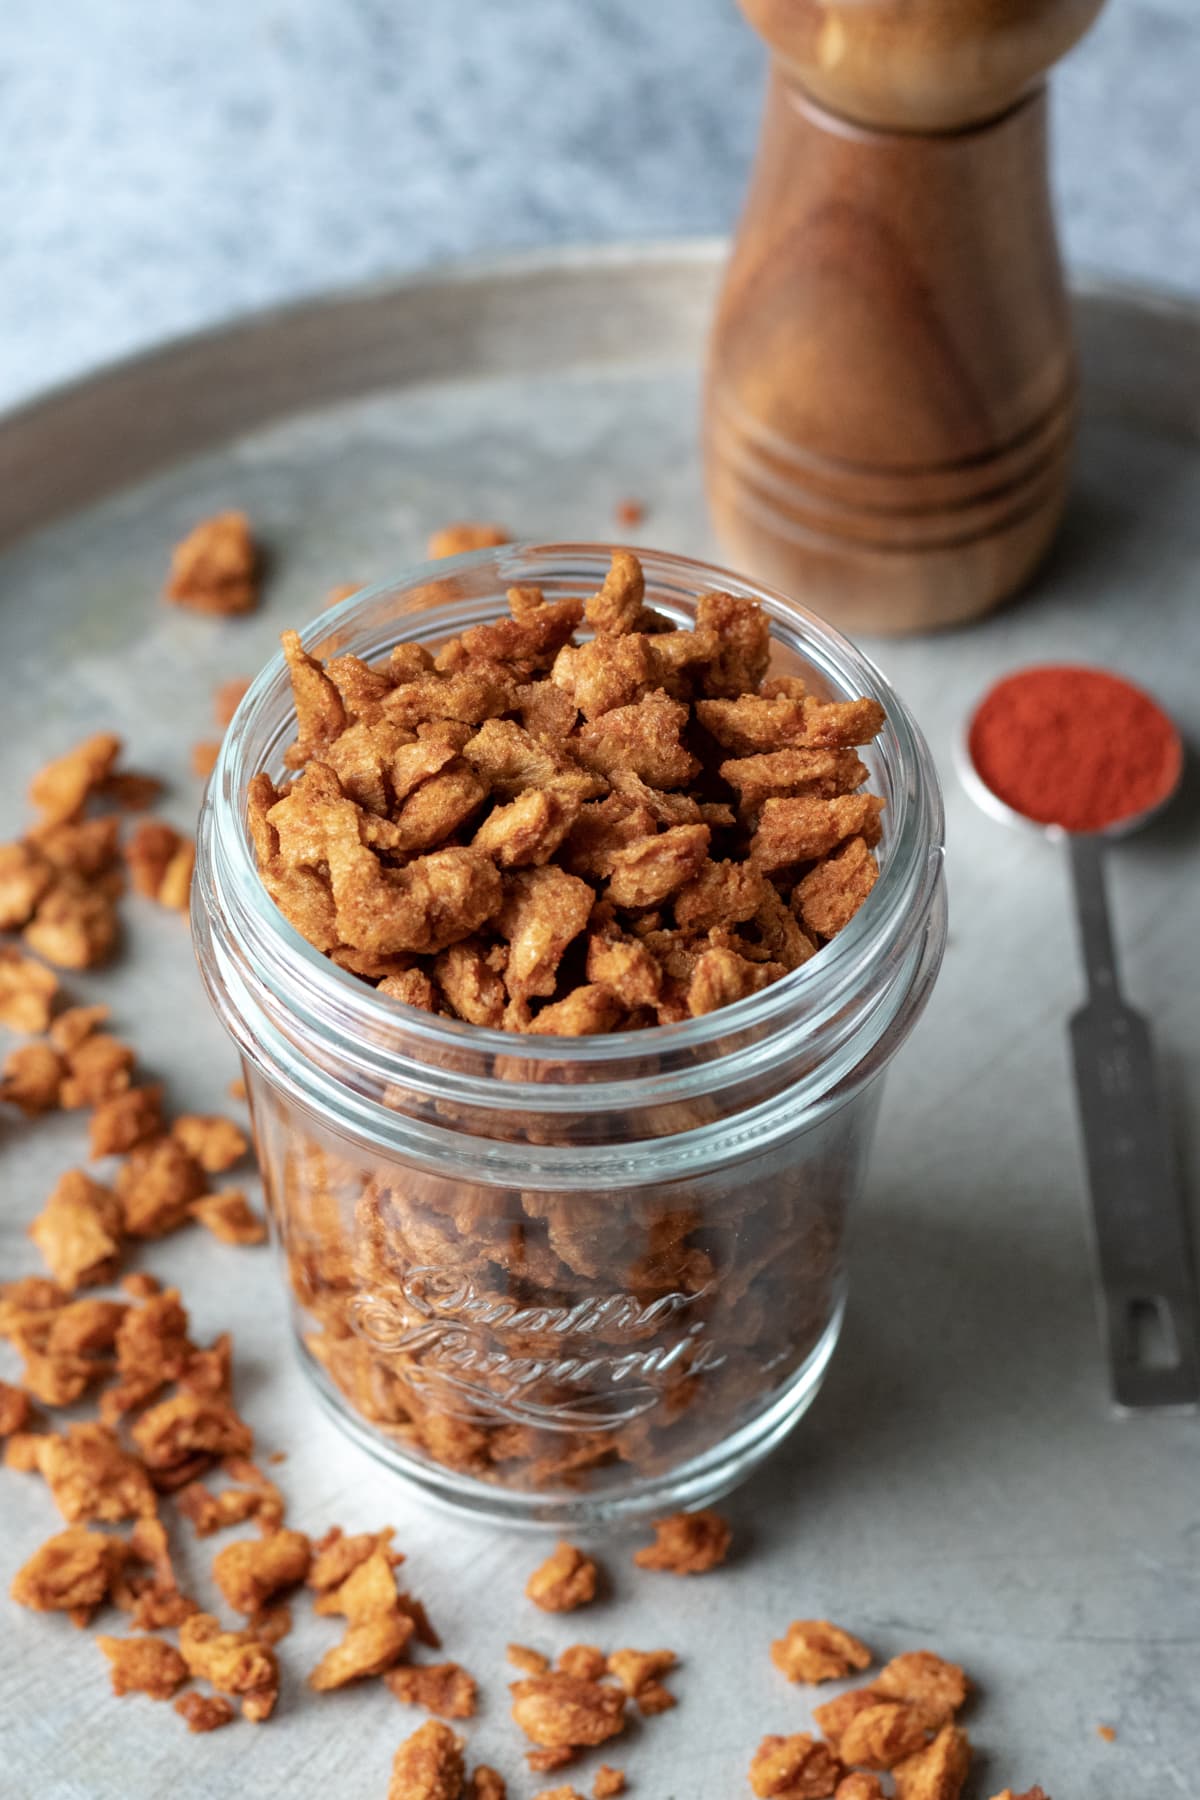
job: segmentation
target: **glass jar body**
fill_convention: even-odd
[[[321,1396],[348,1433],[432,1495],[490,1518],[585,1527],[608,1519],[703,1502],[736,1482],[778,1442],[814,1397],[837,1338],[844,1299],[847,1222],[865,1172],[884,1070],[925,1005],[946,941],[940,798],[927,748],[883,676],[823,622],[724,571],[647,553],[646,601],[687,625],[697,592],[716,586],[758,598],[773,621],[774,673],[798,675],[829,697],[875,695],[889,715],[881,740],[862,753],[885,807],[878,884],[859,914],[806,965],[749,1000],[683,1024],[582,1039],[513,1037],[424,1014],[377,993],[302,941],[264,893],[246,833],[246,792],[254,772],[279,773],[293,722],[286,671],[278,660],[255,681],[226,739],[200,821],[192,929],[210,998],[242,1052],[261,1166],[303,1356]],[[303,633],[311,652],[379,657],[405,638],[433,644],[505,612],[505,588],[535,582],[552,599],[595,591],[608,563],[600,546],[516,546],[426,567],[395,586],[354,596]]]
[[[375,1453],[442,1497],[484,1514],[562,1524],[700,1503],[741,1479],[797,1420],[815,1394],[836,1341],[844,1301],[846,1224],[865,1171],[882,1080],[871,1081],[820,1120],[720,1166],[637,1184],[521,1187],[482,1180],[468,1157],[431,1166],[374,1151],[308,1113],[249,1062],[247,1076],[264,1179],[302,1352],[326,1403]]]

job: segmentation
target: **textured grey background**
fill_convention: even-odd
[[[0,406],[106,358],[251,307],[475,251],[561,242],[724,230],[735,216],[757,127],[762,67],[760,44],[726,0],[182,0],[4,0],[0,8]],[[1112,0],[1090,39],[1061,66],[1057,79],[1055,169],[1067,249],[1075,263],[1200,292],[1200,104],[1200,4],[1195,0]]]

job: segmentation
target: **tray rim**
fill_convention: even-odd
[[[608,270],[628,264],[639,269],[663,262],[711,265],[727,254],[732,240],[720,233],[640,240],[584,241],[536,249],[443,259],[419,270],[321,289],[296,298],[244,309],[203,326],[169,334],[129,353],[106,359],[76,375],[48,383],[14,405],[0,410],[0,434],[79,392],[129,373],[142,373],[204,348],[218,348],[252,330],[280,328],[366,301],[415,298],[423,293],[525,279],[543,272],[579,274],[597,267]],[[1147,285],[1147,295],[1161,292]],[[1199,298],[1194,309],[1200,323]]]
[[[28,455],[48,461],[82,427],[96,428],[107,408],[119,407],[138,387],[149,393],[191,379],[276,337],[296,344],[374,311],[403,311],[449,296],[518,291],[531,283],[596,276],[703,273],[715,279],[731,243],[723,234],[575,244],[519,252],[453,259],[410,273],[336,287],[274,305],[242,311],[209,325],[172,336],[46,387],[0,413],[0,554],[39,529],[62,521],[171,465],[203,454],[241,434],[329,405],[448,378],[439,368],[403,379],[387,374],[372,388],[350,381],[343,391],[267,395],[252,421],[226,416],[219,407],[172,452],[143,460],[137,469],[117,465],[92,471],[89,491],[56,490],[52,481],[23,503],[19,473]],[[1090,411],[1133,413],[1171,434],[1200,440],[1200,376],[1194,390],[1159,375],[1149,408],[1129,404],[1127,371],[1112,381],[1099,366],[1093,339],[1110,356],[1115,346],[1113,330],[1134,321],[1152,334],[1169,360],[1200,371],[1200,299],[1181,291],[1081,269],[1068,272],[1085,374],[1085,405]],[[145,412],[120,425],[135,458],[155,435]]]

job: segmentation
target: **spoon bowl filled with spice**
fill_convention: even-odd
[[[1146,692],[1121,677],[1091,667],[1048,665],[1028,668],[1007,676],[991,688],[970,717],[960,770],[971,795],[984,810],[1008,824],[1066,835],[1124,835],[1146,823],[1170,801],[1179,786],[1185,764],[1182,741],[1173,721]]]
[[[1109,840],[1126,836],[1161,812],[1177,791],[1184,768],[1184,745],[1172,720],[1143,689],[1107,671],[1052,664],[1008,674],[987,692],[969,720],[958,762],[967,791],[985,811],[1005,824],[1033,830],[1067,845],[1088,999],[1069,1021],[1075,1084],[1091,1194],[1095,1251],[1114,1402],[1122,1412],[1197,1406],[1200,1402],[1200,1305],[1170,1136],[1156,1078],[1149,1022],[1122,997],[1105,883],[1104,859]]]

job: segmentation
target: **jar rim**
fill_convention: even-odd
[[[260,878],[246,821],[248,781],[295,735],[287,664],[278,651],[250,685],[227,731],[207,791],[198,835],[199,871],[195,904],[207,927],[233,923],[259,979],[317,1030],[327,1029],[369,1057],[374,1072],[408,1080],[416,1062],[436,1072],[449,1054],[535,1063],[542,1072],[533,1083],[493,1080],[491,1104],[524,1109],[535,1089],[541,1111],[579,1106],[578,1088],[554,1086],[556,1067],[588,1071],[590,1105],[602,1100],[594,1083],[622,1084],[621,1067],[653,1060],[682,1069],[700,1055],[710,1071],[734,1050],[796,1030],[819,1036],[857,987],[897,971],[926,920],[941,871],[943,815],[939,784],[928,747],[910,712],[876,665],[820,616],[777,592],[712,563],[638,547],[650,599],[686,622],[686,605],[714,586],[762,603],[776,644],[791,652],[839,697],[868,696],[880,700],[888,719],[873,750],[889,787],[879,880],[853,919],[809,961],[754,995],[692,1020],[588,1037],[520,1036],[425,1012],[378,991],[309,943],[279,911]],[[324,656],[347,651],[373,658],[401,641],[445,638],[496,613],[506,587],[527,581],[566,592],[592,592],[608,569],[613,547],[601,542],[518,542],[417,565],[394,581],[367,586],[323,612],[299,634],[306,650]],[[404,608],[403,600],[486,574],[495,579],[488,601]],[[362,642],[366,621],[383,628],[379,641]]]

